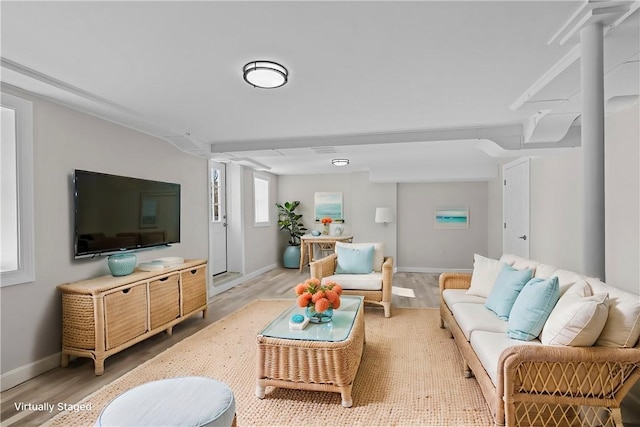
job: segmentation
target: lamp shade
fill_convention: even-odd
[[[393,222],[393,215],[390,207],[378,207],[376,208],[375,217],[375,223],[388,223]]]

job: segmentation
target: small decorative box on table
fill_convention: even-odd
[[[330,323],[316,324],[309,323],[303,330],[289,328],[289,321],[293,315],[304,313],[304,309],[292,303],[292,307],[286,310],[257,335],[257,378],[256,397],[265,398],[265,386],[305,390],[336,392],[341,393],[343,407],[352,407],[351,389],[361,360],[365,338],[363,303],[363,296],[342,296],[340,309],[334,310],[333,319]]]

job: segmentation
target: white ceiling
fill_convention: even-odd
[[[2,2],[2,82],[166,139],[185,151],[223,161],[233,161],[283,174],[368,171],[373,181],[420,181],[486,179],[496,175],[499,158],[553,152],[546,147],[579,145],[579,134],[566,131],[580,113],[579,50],[577,37],[559,40],[579,26],[580,19],[606,3],[620,8],[608,14],[605,48],[605,73],[614,73],[607,98],[638,94],[639,17],[638,2],[518,1],[395,1],[167,2]],[[257,59],[272,59],[290,70],[289,84],[274,90],[255,89],[242,81],[242,65]],[[348,157],[351,165],[339,169],[329,164],[333,157]],[[554,123],[551,137],[543,126],[533,129],[530,124],[537,114],[536,122]]]

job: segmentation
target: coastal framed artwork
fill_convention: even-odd
[[[450,209],[436,209],[434,216],[434,229],[465,229],[469,228],[469,212],[468,208],[452,208]]]
[[[341,192],[314,192],[314,217],[316,222],[320,222],[321,219],[327,217],[331,218],[333,222],[344,222],[344,215],[343,196]]]

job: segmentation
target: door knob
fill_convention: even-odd
[[[517,237],[520,239],[527,240],[527,236],[525,235]]]

